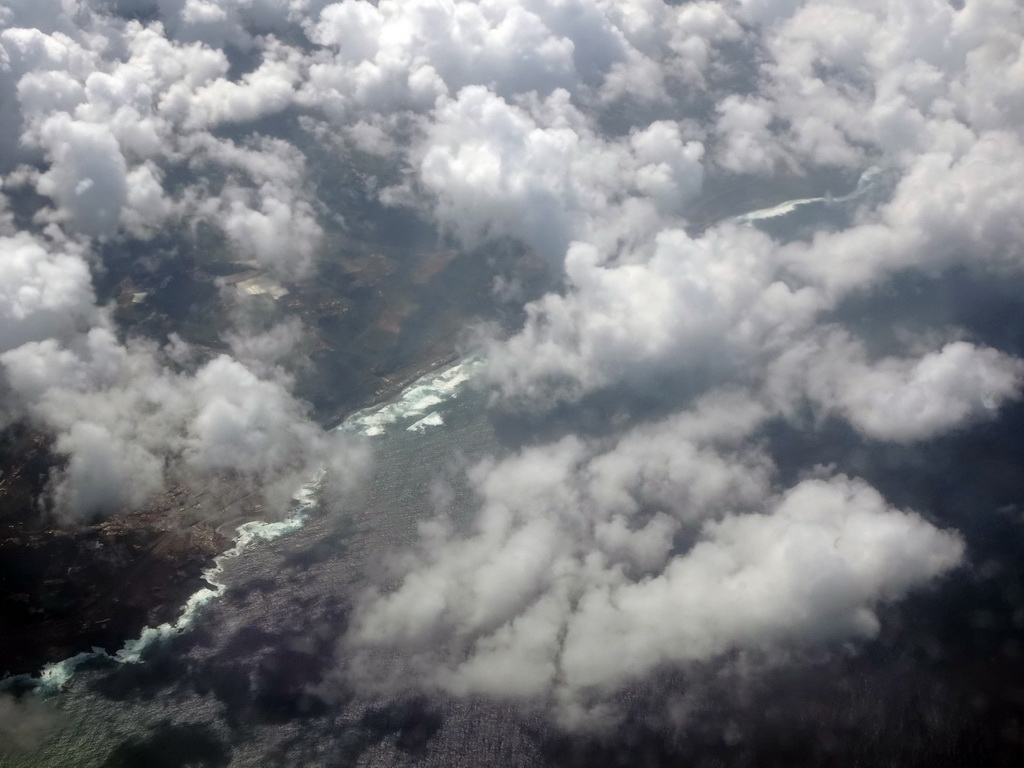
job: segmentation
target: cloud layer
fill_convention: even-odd
[[[849,321],[849,303],[890,290],[891,282],[915,272],[925,279],[958,269],[1020,281],[1022,210],[1012,175],[1023,158],[1016,103],[996,80],[1015,69],[1024,36],[1024,18],[1013,3],[870,3],[855,10],[812,0],[807,2],[705,3],[684,5],[690,20],[702,15],[707,56],[696,78],[649,28],[633,38],[635,75],[646,56],[674,80],[628,93],[638,121],[609,132],[604,109],[618,97],[616,64],[591,81],[574,58],[582,84],[564,79],[525,97],[503,82],[440,93],[410,154],[416,174],[396,201],[426,195],[429,212],[467,245],[490,236],[515,236],[563,266],[563,288],[527,305],[523,326],[484,345],[497,407],[533,414],[645,396],[670,399],[675,414],[647,426],[619,426],[607,442],[572,436],[477,465],[468,474],[480,509],[470,532],[453,527],[444,511],[422,531],[422,549],[396,561],[396,583],[367,597],[345,650],[391,646],[404,658],[402,673],[448,691],[512,696],[556,703],[565,723],[605,712],[613,693],[664,666],[713,661],[730,651],[874,634],[874,608],[934,579],[962,562],[963,542],[911,511],[895,509],[863,481],[829,473],[780,488],[763,428],[775,419],[806,429],[826,418],[842,418],[866,440],[914,444],[995,416],[1001,403],[1019,397],[1024,368],[1012,349],[996,349],[957,324],[867,339]],[[727,217],[701,228],[691,226],[692,206],[706,188],[763,189],[792,176],[832,180],[812,198],[830,216],[816,228],[754,227]],[[620,16],[602,6],[610,22],[649,20],[669,9],[651,2]],[[725,412],[758,414],[743,427],[714,431]],[[665,88],[687,93],[688,106],[675,113],[660,104]],[[725,40],[742,46],[725,58],[715,51]]]
[[[558,275],[548,293],[526,304],[516,327],[479,335],[494,409],[534,417],[560,413],[560,429],[467,470],[474,503],[471,527],[459,530],[442,504],[413,549],[396,558],[391,586],[368,588],[342,650],[370,660],[381,647],[394,650],[406,684],[552,703],[570,725],[609,712],[616,693],[660,669],[713,661],[728,652],[873,635],[877,608],[936,580],[964,560],[964,543],[921,510],[899,510],[862,480],[810,465],[796,482],[781,482],[767,431],[773,423],[811,431],[825,419],[841,419],[866,442],[912,445],[969,428],[1020,395],[1024,363],[967,316],[880,331],[850,309],[869,298],[897,322],[916,302],[899,281],[963,274],[1024,283],[1024,11],[1015,0],[866,0],[855,7],[826,0],[706,0],[671,6],[658,0],[428,0],[79,2],[11,4],[0,12],[0,86],[18,141],[0,137],[5,200],[0,219],[0,361],[13,412],[49,429],[67,464],[52,480],[53,503],[72,517],[138,506],[172,478],[237,477],[264,484],[268,499],[285,499],[305,470],[339,451],[291,396],[282,347],[300,333],[290,321],[260,338],[230,337],[231,353],[186,364],[185,347],[128,339],[97,300],[93,281],[109,248],[213,232],[227,254],[297,282],[314,278],[338,223],[310,173],[310,157],[334,147],[369,159],[364,192],[376,202],[416,212],[453,244],[485,256],[496,241],[516,239]],[[573,426],[573,408],[611,402],[621,405],[600,437]]]
[[[777,650],[788,645],[874,635],[878,629],[876,606],[899,598],[960,563],[964,545],[955,533],[939,530],[915,514],[893,508],[867,483],[843,476],[808,479],[777,491],[770,457],[748,444],[768,412],[738,394],[711,397],[690,411],[657,424],[631,429],[609,446],[568,437],[552,445],[529,448],[510,458],[477,464],[468,475],[481,509],[468,533],[440,520],[421,526],[421,546],[397,565],[408,573],[394,589],[367,597],[346,651],[356,654],[352,667],[399,680],[410,674],[431,686],[462,694],[488,694],[537,701],[554,697],[564,724],[593,724],[612,714],[606,705],[613,693],[666,665],[709,661],[737,649]],[[383,646],[412,652],[399,660],[367,651]]]

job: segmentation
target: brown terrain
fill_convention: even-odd
[[[0,484],[0,676],[36,673],[45,665],[97,647],[114,653],[145,626],[173,621],[189,596],[204,584],[202,573],[229,541],[209,523],[193,518],[194,495],[180,487],[171,489],[141,509],[88,525],[64,525],[42,521],[18,500],[39,489],[46,475],[31,475],[48,459],[47,443],[38,435],[30,436],[31,447]]]

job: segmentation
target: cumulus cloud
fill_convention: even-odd
[[[1012,108],[978,121],[961,100],[960,86],[978,74],[964,64],[988,50],[1005,52],[996,35],[980,27],[975,12],[925,4],[893,23],[882,6],[847,11],[823,2],[747,5],[737,10],[740,20],[760,24],[761,41],[769,55],[761,68],[762,85],[751,95],[724,94],[716,106],[715,129],[707,140],[713,165],[728,173],[760,174],[832,166],[861,167],[884,159],[889,171],[865,176],[856,194],[840,198],[853,214],[849,226],[824,228],[809,237],[780,242],[719,223],[697,237],[673,229],[662,212],[639,223],[638,206],[602,204],[592,216],[601,226],[576,225],[569,230],[578,242],[565,248],[566,290],[530,304],[523,328],[490,348],[491,378],[504,396],[540,403],[576,399],[592,391],[671,372],[734,365],[748,377],[765,377],[765,364],[788,347],[799,347],[842,301],[911,269],[933,274],[955,267],[1019,276],[1022,211],[1013,180],[1024,157]],[[918,130],[903,135],[889,122],[862,119],[884,92],[914,105]],[[514,214],[532,232],[545,230],[530,212],[502,203],[493,214],[477,207],[486,197],[477,193],[462,206],[507,232],[514,226],[500,218]],[[951,37],[939,51],[908,18],[947,29]],[[582,195],[565,183],[543,189],[547,199],[575,203]],[[635,188],[644,205],[658,200],[659,186],[642,182]],[[863,46],[835,33],[839,23],[863,36]],[[1017,17],[1007,4],[994,3],[990,12]],[[897,177],[890,195],[879,181]],[[537,204],[549,218],[557,204]],[[633,241],[606,236],[631,231]],[[894,82],[896,62],[907,64]],[[583,179],[590,168],[566,176]],[[441,220],[452,217],[441,207],[436,212]],[[501,187],[495,175],[488,189]],[[498,161],[480,166],[500,169]]]
[[[38,423],[57,434],[55,449],[68,463],[51,478],[55,512],[70,519],[136,508],[172,481],[210,484],[219,477],[257,488],[272,508],[281,509],[302,484],[310,479],[331,453],[346,451],[339,439],[325,435],[279,381],[260,378],[238,361],[223,354],[202,365],[194,374],[178,373],[162,362],[160,351],[140,342],[124,346],[105,328],[97,327],[64,347],[52,339],[24,344],[0,357],[11,390]]]
[[[264,378],[287,377],[311,364],[307,353],[309,336],[306,328],[298,318],[290,317],[278,322],[276,317],[270,316],[272,323],[269,327],[261,328],[260,318],[240,301],[235,314],[236,328],[226,334],[225,340],[228,344],[233,358],[244,364]]]
[[[292,397],[287,346],[301,336],[294,321],[255,334],[241,325],[226,336],[237,357],[190,354],[178,336],[163,350],[116,327],[110,309],[98,306],[92,278],[104,272],[103,255],[171,231],[185,237],[202,223],[221,230],[228,251],[210,256],[252,260],[286,279],[306,279],[322,249],[323,234],[301,151],[288,142],[245,129],[229,137],[212,133],[219,126],[249,125],[290,107],[310,65],[303,53],[267,33],[288,30],[295,7],[270,0],[237,8],[219,3],[126,3],[16,4],[5,9],[0,41],[0,84],[17,148],[4,146],[5,190],[17,203],[17,221],[4,206],[0,248],[5,267],[0,285],[0,337],[7,417],[25,417],[53,435],[53,450],[64,460],[51,477],[49,500],[55,512],[67,520],[135,509],[173,482],[244,484],[261,490],[268,505],[279,510],[301,482],[332,455],[350,453],[317,427],[303,405]],[[239,49],[254,58],[255,66],[236,75]]]
[[[579,687],[604,686],[648,672],[666,661],[698,660],[738,645],[747,647],[770,646],[781,639],[812,640],[833,636],[873,635],[879,627],[873,609],[880,601],[893,600],[958,564],[964,548],[957,536],[936,529],[917,516],[893,510],[870,486],[841,477],[830,480],[807,480],[784,493],[761,515],[730,516],[704,527],[700,539],[687,554],[673,560],[663,573],[647,582],[614,586],[585,595],[568,627],[562,664],[567,685]]]
[[[527,307],[527,319],[522,331],[492,348],[488,375],[505,396],[543,406],[552,399],[573,399],[611,384],[649,380],[658,374],[680,374],[698,367],[708,372],[742,363],[752,369],[763,352],[784,343],[793,332],[805,327],[824,303],[820,293],[808,287],[795,290],[778,277],[770,240],[750,229],[709,233],[695,240],[681,230],[663,230],[655,236],[652,255],[645,261],[603,264],[593,246],[577,243],[568,252],[565,269],[569,287],[565,294],[550,294]]]
[[[251,122],[287,109],[306,65],[300,52],[269,37],[261,47],[261,65],[238,78],[229,77],[230,62],[225,52],[197,42],[182,43],[166,37],[163,24],[128,22],[113,27],[113,21],[86,7],[80,16],[89,22],[76,39],[59,31],[48,34],[39,29],[7,29],[1,34],[4,50],[11,63],[6,74],[15,84],[21,116],[21,144],[39,154],[45,169],[27,178],[38,193],[52,200],[54,208],[37,213],[38,220],[57,222],[74,234],[107,238],[125,234],[146,239],[168,224],[203,219],[224,230],[231,243],[284,276],[305,275],[319,250],[322,234],[306,183],[302,159],[291,146],[256,139],[244,148],[214,137],[209,130],[219,125]],[[199,185],[168,184],[168,175],[179,177],[182,162],[206,174]],[[209,183],[215,178],[222,180],[218,189]]]
[[[853,292],[872,287],[902,271],[912,269],[934,274],[954,266],[990,273],[1020,274],[1022,264],[1021,235],[1023,226],[1020,193],[1009,179],[1024,166],[1024,144],[1009,131],[988,133],[955,152],[928,152],[915,157],[900,177],[890,199],[875,208],[862,210],[857,225],[834,232],[818,232],[810,242],[788,243],[782,254],[797,274],[837,299]]]
[[[863,344],[840,334],[833,334],[819,344],[795,347],[780,357],[774,374],[777,378],[770,385],[785,399],[803,392],[823,410],[841,413],[862,433],[876,439],[905,442],[929,438],[993,413],[1005,400],[1018,398],[1024,371],[1024,362],[994,350],[962,341],[952,342],[919,358],[887,358],[869,363]]]
[[[63,112],[45,122],[41,128],[41,141],[49,151],[51,162],[49,169],[38,178],[37,188],[39,192],[52,198],[61,206],[63,214],[73,228],[88,235],[111,235],[118,226],[121,210],[127,199],[126,165],[117,142],[108,130],[100,125],[72,120]]]
[[[53,337],[65,337],[91,324],[95,314],[94,297],[90,272],[79,247],[72,243],[51,243],[25,232],[17,232],[9,236],[0,237],[0,246],[4,267],[4,277],[0,285],[0,351],[10,350],[28,341],[40,341]]]
[[[787,156],[785,151],[773,137],[769,127],[773,119],[770,102],[762,98],[744,98],[730,94],[717,105],[718,117],[715,128],[719,142],[715,156],[718,166],[735,173],[768,174],[778,169]]]
[[[188,141],[193,167],[202,172],[218,170],[228,173],[219,194],[209,195],[204,181],[192,186],[185,196],[194,219],[221,227],[236,255],[246,260],[254,260],[283,277],[301,279],[309,276],[323,240],[323,232],[311,196],[305,188],[305,159],[294,147],[279,139],[263,138],[245,145],[203,134]]]
[[[657,121],[617,141],[602,138],[593,122],[571,103],[569,92],[558,90],[545,99],[517,107],[482,86],[469,86],[453,99],[441,99],[422,140],[413,150],[418,185],[428,197],[431,215],[466,246],[475,246],[489,238],[519,237],[538,253],[558,263],[570,242],[583,237],[601,244],[605,254],[641,237],[660,216],[681,218],[686,206],[700,190],[703,178],[703,145],[697,140],[687,140],[677,122]],[[394,202],[403,202],[415,189],[384,191]]]
[[[746,397],[737,393],[712,398],[657,425],[635,428],[609,447],[568,439],[474,466],[468,475],[480,502],[480,513],[469,532],[458,532],[441,518],[422,525],[422,548],[397,562],[408,573],[395,588],[365,600],[347,650],[356,653],[356,666],[374,668],[372,657],[358,655],[366,646],[398,646],[412,655],[397,663],[397,675],[419,676],[420,683],[461,694],[480,693],[541,701],[555,699],[566,724],[574,724],[588,707],[666,664],[708,662],[735,648],[761,648],[854,636],[871,637],[878,631],[876,607],[932,580],[960,563],[964,547],[956,533],[939,530],[914,513],[894,509],[867,483],[842,476],[806,480],[782,491],[773,490],[771,460],[748,443],[768,412]]]
[[[204,84],[190,99],[188,116],[185,121],[186,128],[204,128],[228,122],[246,122],[281,111],[292,103],[295,87],[301,78],[303,60],[300,52],[271,40],[265,49],[263,61],[257,69],[244,75],[239,81],[231,81],[221,77]]]
[[[530,92],[542,98],[561,88],[580,99],[601,102],[627,96],[650,102],[666,98],[666,80],[698,84],[713,61],[718,44],[739,37],[739,25],[716,3],[697,3],[676,8],[657,2],[610,3],[603,0],[539,1],[524,3],[493,0],[478,3],[429,1],[368,3],[363,0],[349,0],[324,7],[317,22],[306,24],[310,39],[326,49],[316,57],[304,95],[339,116],[349,110],[387,112],[402,110],[423,111],[432,107],[439,96],[454,97],[459,90],[472,85],[486,86],[503,99]]]

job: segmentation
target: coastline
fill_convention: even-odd
[[[216,526],[205,524],[206,536],[202,547],[187,545],[172,552],[182,560],[171,571],[158,569],[146,579],[127,580],[135,587],[133,601],[139,609],[114,615],[98,615],[111,612],[115,604],[87,603],[70,622],[51,622],[51,634],[66,636],[51,645],[23,642],[39,628],[26,623],[20,644],[33,649],[5,670],[0,670],[0,690],[22,687],[54,692],[66,684],[80,664],[101,656],[120,663],[139,663],[146,648],[162,637],[187,629],[203,606],[223,593],[227,587],[216,578],[224,561],[241,555],[253,542],[271,540],[299,529],[314,505],[319,477],[311,479],[297,496],[289,515],[278,521],[259,520],[257,514],[237,516]],[[356,409],[348,409],[332,418],[330,429],[338,429],[355,416],[380,412],[399,402],[415,383],[457,368],[461,357],[453,351],[445,351],[418,365],[409,366],[393,375]],[[135,570],[160,563],[150,556],[160,549],[156,544],[145,551],[142,561],[134,565]],[[84,630],[97,624],[105,628],[98,643],[96,634]],[[173,509],[149,513],[155,517],[173,518]],[[117,520],[139,520],[137,513],[128,513]],[[466,380],[464,376],[455,382],[458,387]],[[430,407],[440,401],[433,398]]]
[[[381,377],[385,382],[357,406],[338,410],[322,422],[326,430],[331,431],[338,429],[345,421],[354,415],[391,404],[398,400],[407,389],[421,379],[455,364],[464,357],[453,349],[447,348],[442,352],[429,356],[427,362],[407,366],[399,369],[389,376]]]
[[[8,569],[4,599],[4,632],[0,633],[1,683],[25,676],[40,677],[45,666],[97,648],[112,654],[144,626],[172,621],[187,598],[205,584],[204,573],[230,543],[208,523],[182,520],[182,509],[177,505],[114,518],[80,530],[49,529],[27,532],[7,530],[0,546],[0,552],[7,560]]]

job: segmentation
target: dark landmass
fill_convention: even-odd
[[[201,574],[230,542],[205,521],[189,521],[192,496],[182,488],[169,491],[142,510],[115,516],[96,524],[74,528],[49,524],[31,528],[26,522],[7,515],[0,519],[0,670],[1,676],[37,673],[46,665],[98,647],[113,654],[145,627],[174,621],[188,597],[205,584]]]

